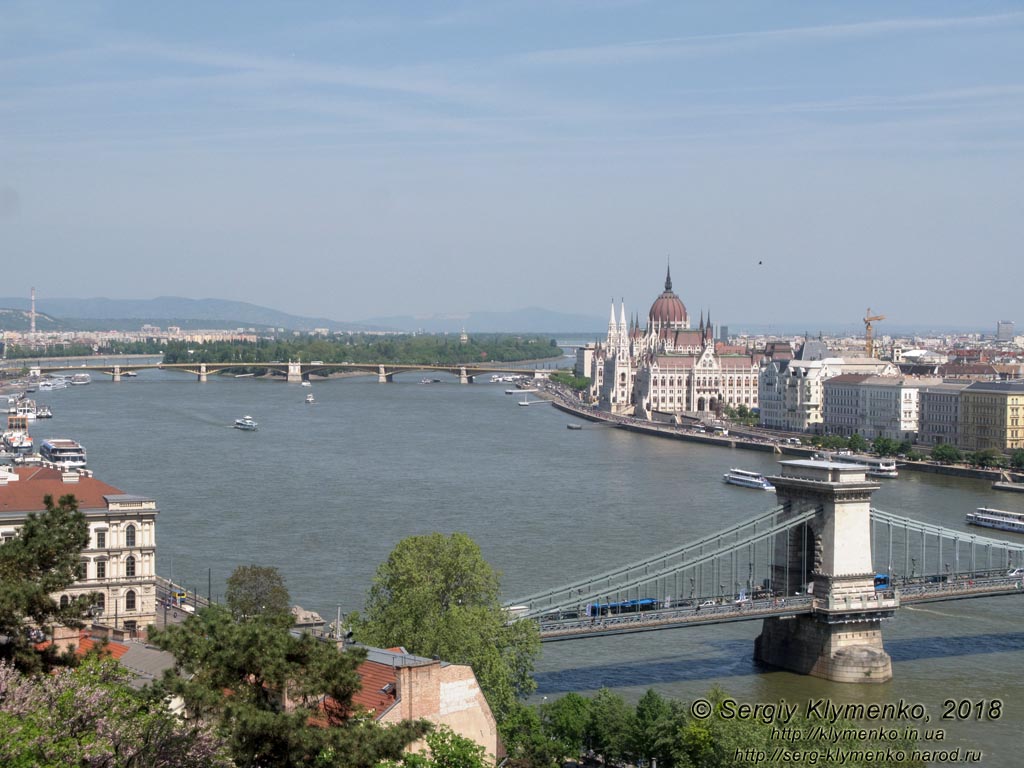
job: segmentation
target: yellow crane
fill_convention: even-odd
[[[885,315],[872,315],[870,307],[868,307],[863,321],[865,324],[865,349],[867,357],[874,357],[873,328],[872,323],[887,319]]]

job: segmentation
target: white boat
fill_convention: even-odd
[[[45,405],[38,405],[36,409],[36,419],[43,419],[52,418],[53,414],[49,406]]]
[[[256,431],[258,427],[257,423],[250,415],[246,415],[241,418],[234,421],[234,428],[246,431]]]
[[[774,486],[760,473],[735,468],[731,468],[729,472],[723,475],[723,481],[727,483],[752,488],[768,491],[775,491]]]
[[[966,514],[966,522],[971,525],[1018,533],[1024,533],[1024,513],[1019,513],[981,507],[975,512]]]
[[[90,374],[86,373],[75,373],[71,378],[69,383],[72,385],[86,385],[91,383],[91,378]]]
[[[10,412],[20,417],[23,417],[29,421],[35,420],[37,417],[36,403],[33,399],[23,398],[18,400],[14,407]]]
[[[39,451],[41,458],[56,465],[62,469],[69,469],[84,468],[86,464],[86,451],[78,442],[65,438],[51,438],[43,441]]]
[[[303,380],[301,383],[301,386],[306,387],[312,387],[311,383],[307,380]]]
[[[132,377],[137,377],[138,373],[134,371],[129,370],[122,373],[122,376],[125,377],[131,378]]]
[[[8,451],[19,456],[32,453],[34,442],[28,431],[28,421],[26,417],[10,413],[7,422],[7,429],[0,437],[0,444]]]
[[[308,404],[312,404],[316,402],[315,401],[313,393],[310,393],[306,395],[304,402]]]
[[[837,462],[865,466],[867,475],[876,477],[897,478],[898,474],[896,462],[892,457],[884,457],[847,453],[825,453],[817,454],[811,458],[827,460]]]
[[[47,379],[40,381],[37,387],[39,391],[51,391],[54,389],[54,385],[53,381]]]

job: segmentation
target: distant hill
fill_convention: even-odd
[[[31,319],[29,310],[0,308],[0,329],[26,332],[31,329]],[[37,331],[58,331],[68,329],[67,324],[50,316],[37,311],[36,324]],[[0,305],[4,300],[0,298]]]
[[[372,330],[367,326],[322,318],[312,318],[297,316],[249,303],[215,299],[192,299],[177,297],[160,297],[148,300],[51,298],[37,300],[37,312],[60,318],[64,326],[79,328],[133,329],[144,323],[160,325],[179,325],[183,327],[227,328],[242,327],[280,328],[292,330],[311,330],[315,328],[355,331]],[[31,309],[28,298],[0,298],[0,306],[26,312]],[[37,321],[37,328],[44,330]]]
[[[407,331],[420,331],[430,333],[457,333],[464,328],[471,333],[494,333],[498,332],[521,333],[558,334],[603,335],[606,330],[607,322],[596,316],[562,313],[535,307],[531,307],[518,310],[502,312],[480,311],[463,314],[435,314],[427,316],[396,316],[376,317],[365,320],[365,324]]]

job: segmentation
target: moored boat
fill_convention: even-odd
[[[311,404],[315,403],[315,399],[313,393],[310,393],[306,395],[304,402],[308,404]]]
[[[731,468],[729,472],[723,475],[723,481],[727,483],[736,485],[768,491],[775,491],[774,486],[760,473],[735,468]]]
[[[91,377],[89,373],[74,373],[69,382],[72,385],[86,385],[91,383]]]
[[[38,405],[36,409],[36,419],[43,419],[52,418],[53,414],[49,406],[45,405]]]
[[[41,458],[56,465],[62,469],[74,469],[87,467],[86,450],[75,440],[64,438],[52,438],[43,441],[39,451]]]
[[[256,431],[258,427],[258,423],[249,415],[246,415],[241,418],[235,420],[234,424],[234,428],[246,431]]]
[[[966,520],[968,524],[1004,531],[1018,533],[1024,533],[1024,513],[1020,513],[981,507],[974,512],[966,514]]]

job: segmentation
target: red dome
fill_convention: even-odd
[[[666,276],[665,289],[652,304],[649,314],[649,321],[651,325],[657,324],[663,327],[682,328],[686,326],[688,319],[688,314],[684,304],[672,290],[670,272]]]

